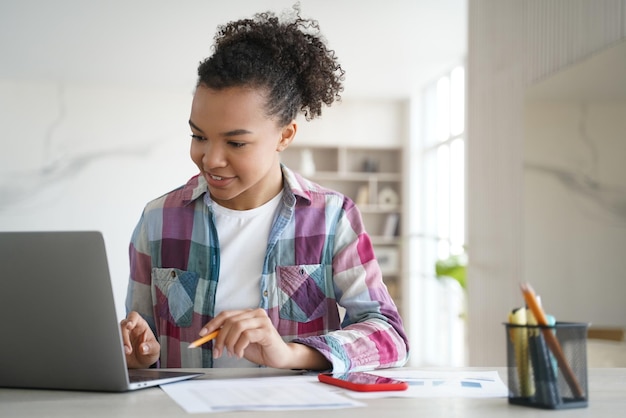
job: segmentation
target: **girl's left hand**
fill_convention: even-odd
[[[271,322],[265,310],[259,309],[224,311],[220,313],[203,327],[200,334],[202,336],[219,329],[220,331],[213,344],[213,358],[221,357],[224,349],[231,355],[246,359],[257,364],[275,368],[304,369],[313,369],[322,370],[330,368],[330,364],[317,350],[301,344],[293,343],[285,343]]]

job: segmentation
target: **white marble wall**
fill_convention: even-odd
[[[0,80],[0,118],[2,151],[0,155],[0,230],[39,230],[92,229],[102,231],[107,245],[109,262],[119,314],[122,315],[128,272],[127,246],[133,229],[146,202],[179,185],[197,170],[188,156],[189,134],[187,124],[191,95],[190,91],[156,91],[88,85],[12,80]]]
[[[561,320],[590,322],[596,325],[624,326],[626,319],[626,167],[626,102],[604,102],[553,101],[527,103],[525,115],[524,201],[524,276],[530,283],[541,283],[541,296],[553,313]]]

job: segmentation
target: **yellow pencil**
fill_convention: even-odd
[[[192,342],[188,347],[189,348],[194,348],[199,346],[215,338],[219,334],[219,330],[217,330],[213,332]]]
[[[522,327],[510,327],[510,337],[514,345],[514,353],[517,366],[518,376],[520,387],[520,393],[522,397],[529,397],[533,395],[535,391],[534,383],[531,377],[528,341],[527,314],[526,307],[513,310],[509,315],[509,324],[520,325]]]

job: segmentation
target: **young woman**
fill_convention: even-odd
[[[290,18],[279,18],[269,12],[221,26],[215,38],[214,53],[200,64],[189,122],[191,133],[191,158],[200,171],[183,186],[148,203],[134,232],[130,247],[130,279],[127,298],[128,317],[121,322],[128,367],[229,367],[264,366],[280,368],[342,371],[401,366],[407,361],[408,347],[400,316],[383,283],[382,276],[358,209],[348,197],[310,182],[280,163],[279,155],[293,141],[298,129],[295,119],[301,111],[308,120],[320,116],[323,105],[331,105],[340,95],[344,73],[333,51],[327,48],[316,21],[302,19],[297,9]],[[187,348],[192,341],[219,329],[218,337],[199,348]],[[337,305],[346,309],[342,322]]]

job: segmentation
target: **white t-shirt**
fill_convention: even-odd
[[[260,303],[260,280],[272,223],[282,198],[283,191],[260,207],[243,211],[229,209],[214,203],[213,207],[220,248],[220,267],[219,278],[216,293],[215,314],[225,310],[249,309],[258,307]],[[214,360],[214,367],[257,367],[259,366],[244,359],[230,358],[224,350],[223,357]]]

